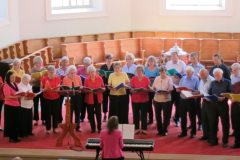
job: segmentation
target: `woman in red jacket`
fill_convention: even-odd
[[[0,131],[4,131],[3,130],[1,127],[1,113],[4,100],[3,91],[3,81],[1,76],[0,78]]]
[[[119,130],[118,129],[118,117],[116,116],[111,116],[113,117],[109,118],[107,125],[107,130],[103,130],[100,134],[100,147],[102,148],[102,152],[101,157],[102,155],[102,160],[124,160],[124,155],[121,149],[124,147],[122,136],[122,132]]]

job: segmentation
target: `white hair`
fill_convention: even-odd
[[[149,61],[152,60],[153,60],[155,68],[157,65],[157,61],[155,57],[153,56],[149,56],[146,62],[146,66],[148,66]]]
[[[69,63],[69,58],[66,56],[64,56],[62,57],[60,62],[64,62],[62,61],[67,60]]]
[[[84,64],[88,63],[91,64],[91,59],[89,57],[85,57],[83,61]]]
[[[231,67],[233,69],[240,69],[240,64],[238,63],[233,63]]]
[[[88,65],[87,72],[88,73],[92,70],[96,71],[96,68],[94,66],[90,65],[89,67]]]
[[[215,68],[213,72],[214,75],[216,72],[221,72],[219,73],[223,74],[223,70],[219,68]]]
[[[133,61],[134,62],[135,61],[135,57],[132,53],[128,53],[125,58],[125,61],[127,61],[127,57],[130,57]]]
[[[194,72],[194,68],[190,66],[189,65],[186,69],[186,71],[189,71]]]
[[[77,70],[76,66],[72,65],[68,66],[67,72],[68,74],[70,70],[74,70],[77,71]]]
[[[28,74],[24,74],[21,78],[21,82],[23,82],[28,81],[28,83],[31,79],[31,76]]]
[[[53,65],[49,65],[47,69],[49,71],[55,71],[55,66]]]
[[[17,64],[17,63],[21,64],[21,60],[17,58],[16,57],[13,61],[13,65]]]
[[[43,60],[40,56],[36,56],[33,60],[34,65],[35,64],[39,62],[41,62],[42,64]]]

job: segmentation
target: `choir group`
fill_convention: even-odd
[[[85,116],[87,111],[87,118],[91,126],[91,132],[101,132],[101,121],[106,122],[108,117],[117,116],[120,124],[129,124],[129,103],[131,99],[133,115],[133,122],[135,126],[135,134],[147,134],[147,125],[153,123],[153,105],[154,107],[157,125],[157,135],[167,136],[169,126],[172,113],[172,107],[175,106],[175,112],[173,118],[175,122],[175,128],[181,126],[181,132],[177,137],[183,137],[187,136],[187,131],[190,130],[190,138],[194,138],[198,130],[203,130],[203,136],[198,140],[206,140],[210,146],[218,145],[218,137],[217,137],[219,118],[220,117],[223,135],[222,140],[222,147],[228,147],[229,132],[230,126],[234,130],[235,142],[232,148],[240,148],[240,103],[232,100],[231,107],[231,126],[230,122],[228,98],[222,96],[221,93],[229,93],[240,94],[240,85],[232,85],[240,82],[240,64],[236,63],[232,64],[232,77],[229,67],[224,64],[220,54],[214,54],[213,57],[214,66],[209,71],[202,65],[198,61],[198,56],[195,52],[190,54],[190,58],[191,64],[187,65],[178,56],[178,52],[172,52],[170,62],[169,60],[166,65],[158,66],[155,56],[149,56],[145,66],[141,65],[134,65],[135,59],[134,55],[130,53],[126,55],[126,65],[122,66],[120,62],[113,62],[113,54],[106,54],[106,63],[99,68],[105,71],[112,71],[111,75],[99,74],[94,66],[91,65],[91,59],[87,57],[84,58],[84,66],[78,69],[73,65],[69,65],[69,59],[65,55],[61,60],[61,67],[56,69],[52,64],[45,69],[42,64],[44,62],[40,56],[36,56],[33,61],[35,67],[31,69],[31,74],[41,72],[47,69],[47,74],[39,78],[35,78],[25,73],[20,68],[21,63],[19,59],[14,60],[12,69],[8,71],[4,81],[0,78],[0,112],[4,102],[4,136],[9,138],[10,142],[14,143],[22,141],[17,137],[25,137],[34,135],[32,132],[32,125],[39,126],[39,113],[41,113],[41,123],[46,126],[46,133],[49,134],[52,128],[54,133],[58,132],[58,123],[62,123],[62,108],[64,97],[59,95],[58,91],[63,89],[62,85],[70,87],[75,86],[81,86],[77,91],[75,95],[71,96],[71,117],[73,117],[73,112],[77,124],[76,131],[82,132],[80,122],[84,122]],[[188,98],[182,91],[177,88],[184,87],[196,98]],[[35,97],[29,97],[17,92],[31,92],[36,93]],[[175,74],[169,76],[168,71],[173,69],[183,76]],[[214,95],[218,98],[214,101],[205,95]],[[21,77],[21,83],[15,83],[16,77]],[[116,88],[121,83],[125,85],[116,90]],[[190,118],[190,125],[187,127],[187,119]],[[95,93],[92,89],[100,88]],[[40,104],[41,112],[39,112],[39,100]],[[33,125],[32,120],[35,121]]]

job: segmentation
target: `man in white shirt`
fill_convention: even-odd
[[[202,120],[203,136],[198,140],[208,140],[210,136],[209,137],[210,131],[210,124],[209,120],[211,115],[210,114],[210,102],[204,99],[203,98],[202,104],[201,117],[202,115]],[[196,95],[200,94],[204,94],[203,95],[208,93],[208,90],[211,83],[214,79],[211,75],[210,77],[208,70],[204,69],[202,69],[199,71],[200,79],[200,84],[198,88],[198,90],[199,91],[192,93]]]
[[[181,74],[185,74],[186,72],[186,65],[184,61],[180,60],[179,60],[178,56],[178,52],[172,52],[171,55],[171,61],[169,61],[166,65],[167,70],[173,69],[174,68]],[[172,96],[171,103],[172,104],[169,113],[169,120],[171,117],[172,110],[172,106],[174,103],[176,108],[175,110],[175,114],[174,119],[175,123],[175,127],[179,127],[179,123],[180,113],[179,109],[180,93],[176,91],[175,87],[174,89],[171,93],[171,98]],[[174,75],[172,76],[171,77],[174,85],[179,85],[180,80],[181,80],[178,76]]]

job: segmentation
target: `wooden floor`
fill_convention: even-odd
[[[20,157],[24,160],[93,160],[95,157],[95,152],[84,151],[80,152],[69,150],[57,150],[35,149],[20,149],[4,148],[0,148],[0,160],[11,160],[15,157]],[[198,155],[176,154],[159,154],[145,153],[144,155],[146,160],[239,160],[240,158],[239,156],[222,156],[214,155],[216,156],[210,155]],[[125,158],[127,160],[137,160],[141,159],[136,155],[138,154],[134,153],[124,152]]]

